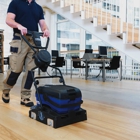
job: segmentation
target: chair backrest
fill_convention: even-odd
[[[80,61],[76,60],[78,61],[73,61],[73,67],[76,68],[80,68],[81,66],[81,61],[79,60]],[[80,57],[78,56],[72,56],[72,59],[78,59]]]
[[[64,57],[57,57],[55,62],[55,66],[58,67],[63,67],[64,63]]]
[[[59,51],[57,50],[51,50],[51,52],[52,58],[56,58],[59,57]]]
[[[4,65],[9,65],[9,57],[4,57]]]
[[[120,62],[120,60],[121,56],[113,56],[113,57],[110,63],[110,68],[115,69],[119,68],[120,64],[119,66]]]
[[[85,49],[85,53],[93,53],[93,49]]]

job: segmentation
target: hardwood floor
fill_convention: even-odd
[[[0,100],[0,140],[140,140],[140,87],[138,81],[124,81],[115,80],[114,82],[108,81],[105,82],[92,80],[88,80],[86,81],[75,76],[71,80],[69,77],[71,76],[65,76],[65,80],[67,85],[71,85],[80,88],[82,92],[84,102],[81,107],[87,110],[87,115],[88,119],[85,121],[77,123],[56,129],[36,121],[28,117],[29,108],[20,105],[20,97],[19,90],[20,92],[21,75],[16,85],[11,91],[11,99],[9,105],[2,102],[1,97]],[[53,82],[54,83],[58,83],[57,79],[41,81],[41,85],[45,81],[45,84]],[[2,89],[2,82],[4,78],[4,74],[0,74],[0,89]],[[34,93],[35,91],[33,86],[32,99],[35,101]],[[0,97],[2,92],[0,90]]]

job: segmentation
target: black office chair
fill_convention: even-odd
[[[83,64],[82,66],[81,61],[80,59],[78,62],[79,56],[72,56],[72,59],[78,59],[75,61],[73,61],[73,68],[79,68],[80,70],[79,78],[83,73],[82,71],[81,73],[81,69],[85,69],[87,67]],[[89,66],[88,67],[89,69]]]
[[[64,57],[56,57],[55,65],[53,66],[59,67],[63,67],[64,63]]]
[[[9,65],[9,57],[4,57],[4,65]]]
[[[65,64],[64,57],[56,57],[55,64],[51,66],[59,67],[63,67]],[[58,73],[56,72],[55,70],[56,74]]]
[[[113,56],[113,57],[110,62],[109,64],[110,65],[104,68],[107,70],[116,70],[118,72],[118,76],[119,74],[118,68],[120,67],[120,60],[121,56]],[[101,71],[103,68],[104,67],[100,67]]]
[[[93,49],[85,49],[85,53],[93,53]]]
[[[3,59],[4,63],[4,65],[7,65],[9,70],[10,67],[9,62],[9,55],[8,57],[4,57]]]

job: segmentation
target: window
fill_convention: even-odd
[[[80,47],[80,27],[78,26],[72,22],[64,20],[66,21],[58,23],[57,24],[57,50],[62,51],[66,51],[77,50],[79,51]],[[71,58],[72,55],[78,55],[79,57],[79,52],[77,54],[77,52],[75,53],[65,54],[66,59],[67,58]],[[63,20],[64,18],[60,16],[57,16],[57,20],[58,18]]]
[[[92,45],[86,45],[86,49],[92,49]]]
[[[116,5],[112,5],[112,10],[115,11],[116,11]]]
[[[117,6],[117,12],[121,11],[120,10],[119,6]]]
[[[66,19],[58,14],[57,15],[57,21],[64,20]]]
[[[139,19],[134,19],[134,26],[139,26]]]
[[[86,40],[92,39],[92,35],[90,34],[86,34]]]
[[[134,17],[139,17],[139,8],[134,8]]]
[[[106,4],[107,3],[103,2],[103,5],[102,5],[105,10],[106,8]]]

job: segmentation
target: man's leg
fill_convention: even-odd
[[[30,107],[34,105],[32,101],[30,100],[31,94],[31,88],[33,81],[31,70],[33,68],[36,66],[34,62],[34,59],[32,58],[34,53],[32,49],[30,49],[29,47],[28,52],[26,56],[25,63],[25,73],[22,80],[21,89],[21,104],[26,106]],[[31,45],[33,43],[31,39],[30,41]]]
[[[11,69],[7,72],[7,77],[6,78],[3,82],[3,90],[2,99],[5,103],[9,103],[10,99],[10,97],[9,93],[11,89],[12,89],[16,82],[20,74],[20,72],[18,73],[12,72]]]
[[[12,40],[11,44],[10,42],[11,47],[10,50],[11,50],[11,54],[9,58],[10,69],[8,70],[6,79],[3,82],[3,90],[2,99],[5,103],[9,103],[10,99],[9,93],[10,91],[16,83],[17,80],[23,68],[23,66],[25,55],[21,54],[21,45],[22,43],[21,42],[23,41],[19,40]]]
[[[31,94],[31,88],[33,81],[33,80],[32,76],[31,71],[30,71],[25,68],[25,73],[22,80],[21,91],[21,104],[26,106],[29,107],[33,106],[35,104],[30,100]]]

